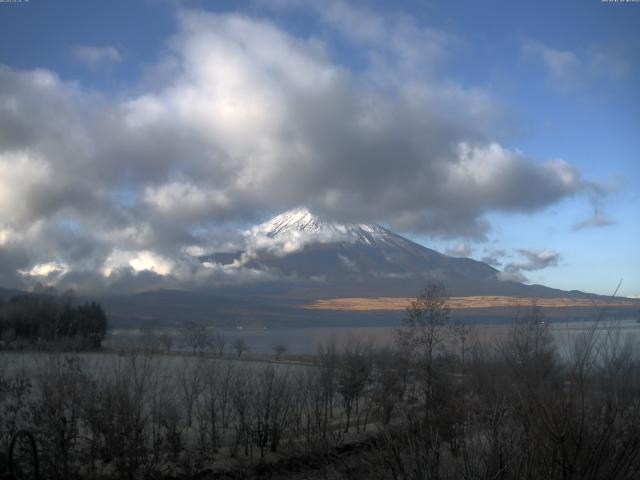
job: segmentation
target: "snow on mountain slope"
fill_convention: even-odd
[[[377,224],[352,224],[329,222],[315,215],[305,208],[297,208],[279,215],[247,232],[247,249],[243,255],[243,264],[253,269],[275,271],[288,278],[312,279],[341,285],[359,283],[416,283],[415,278],[436,279],[456,284],[496,279],[496,270],[489,266],[471,259],[449,257],[411,241]]]
[[[276,244],[291,243],[289,252],[300,249],[293,246],[302,247],[308,243],[340,243],[340,242],[373,246],[390,245],[398,247],[406,243],[405,239],[376,224],[351,224],[328,222],[310,212],[307,208],[301,207],[286,212],[275,217],[270,220],[255,227],[247,232],[249,239],[272,239],[273,242],[263,241],[264,244],[274,243]]]
[[[279,215],[251,230],[253,235],[264,235],[273,238],[294,233],[304,233],[312,235],[320,240],[347,241],[352,242],[359,241],[370,245],[378,241],[384,241],[389,232],[385,229],[375,224],[345,224],[328,222],[324,221],[305,208],[297,208]]]

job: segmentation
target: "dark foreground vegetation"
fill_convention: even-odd
[[[99,349],[107,331],[107,318],[101,306],[94,302],[88,302],[78,305],[74,304],[73,296],[70,292],[60,297],[54,293],[17,295],[5,302],[0,298],[0,347],[18,349],[25,348],[47,349],[51,347],[79,350]]]
[[[537,307],[519,313],[507,340],[496,346],[481,346],[463,325],[450,323],[446,294],[440,286],[431,286],[409,307],[395,349],[375,349],[354,339],[339,350],[333,345],[320,346],[314,365],[254,364],[197,355],[181,357],[134,353],[102,356],[109,368],[100,368],[86,356],[59,354],[44,356],[30,376],[10,371],[0,376],[0,451],[6,451],[13,433],[22,428],[33,431],[38,444],[41,479],[91,478],[256,478],[455,479],[640,479],[640,364],[631,343],[622,342],[614,333],[596,329],[576,339],[561,358]],[[27,452],[18,448],[16,457],[24,474],[32,468]]]

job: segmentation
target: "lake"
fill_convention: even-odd
[[[241,337],[248,345],[251,352],[259,354],[273,354],[273,347],[277,344],[285,345],[290,354],[315,354],[319,344],[334,342],[339,346],[344,346],[351,338],[366,342],[378,347],[389,346],[394,343],[396,327],[382,326],[380,327],[321,327],[241,329],[223,329],[209,330],[221,332],[227,341],[226,351],[231,353],[233,341]],[[559,322],[549,323],[550,330],[562,354],[578,335],[585,334],[596,328],[598,336],[602,338],[607,335],[619,337],[621,341],[636,342],[640,337],[640,324],[634,319],[621,319],[597,323],[591,321],[585,322]],[[480,343],[497,346],[506,339],[511,326],[507,324],[487,324],[469,325],[471,332],[470,337],[476,338]],[[143,342],[149,335],[149,331],[131,330],[113,330],[104,344],[113,348]],[[167,334],[174,337],[173,350],[188,350],[182,339],[180,331],[176,329],[154,330],[153,335]]]

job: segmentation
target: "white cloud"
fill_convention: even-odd
[[[591,216],[577,223],[573,226],[573,230],[576,231],[581,230],[587,228],[594,228],[605,227],[613,225],[617,222],[596,208]]]
[[[18,272],[25,276],[38,277],[43,277],[51,279],[57,277],[64,275],[65,273],[69,271],[69,267],[67,265],[53,261],[51,262],[41,263],[33,266],[30,270],[21,270]]]
[[[176,180],[157,186],[149,186],[144,190],[143,200],[160,214],[166,216],[179,216],[183,217],[193,215],[200,217],[209,214],[215,215],[216,211],[224,210],[231,207],[231,203],[224,190],[212,188],[202,188],[187,180]]]
[[[448,249],[446,249],[445,253],[450,256],[461,257],[469,257],[472,255],[473,251],[472,247],[469,244],[459,243]]]
[[[357,263],[351,259],[343,255],[339,254],[338,257],[340,262],[348,269],[354,272],[358,272],[359,270]]]
[[[497,275],[498,279],[502,281],[506,281],[523,283],[527,283],[528,281],[527,277],[519,270],[509,271],[498,272]]]
[[[591,52],[589,63],[589,68],[593,75],[615,81],[622,81],[629,78],[632,66],[629,60],[627,52],[618,47],[600,47]]]
[[[536,41],[526,41],[522,47],[522,53],[524,57],[538,62],[543,65],[550,81],[553,85],[562,89],[571,89],[599,81],[612,82],[619,82],[627,79],[631,70],[631,56],[628,51],[628,45],[597,45],[584,51],[578,52],[555,48]]]
[[[254,230],[246,233],[245,241],[246,243],[246,249],[243,259],[243,263],[255,257],[258,252],[265,251],[274,255],[280,257],[302,250],[305,246],[311,242],[329,243],[342,241],[349,238],[345,235],[341,235],[338,231],[316,232],[309,232],[292,230],[281,233],[275,237],[271,237],[263,232]]]
[[[148,271],[153,272],[159,275],[168,275],[172,270],[175,264],[173,260],[164,257],[158,254],[148,250],[138,251],[126,251],[115,249],[104,262],[103,270],[103,274],[108,277],[115,271],[124,267],[130,267],[134,272]]]
[[[581,75],[584,67],[581,61],[576,54],[570,51],[566,50],[555,49],[541,43],[532,41],[527,41],[523,46],[523,53],[527,56],[539,61],[544,65],[551,80],[557,84],[565,86],[571,85],[575,82],[581,81]]]
[[[7,228],[0,228],[0,247],[3,246],[8,243],[12,235],[11,229]]]
[[[457,159],[445,165],[447,169],[447,182],[442,186],[452,192],[448,194],[450,199],[456,199],[457,203],[471,205],[477,200],[489,207],[506,210],[532,210],[547,205],[549,201],[554,201],[577,192],[582,182],[578,170],[562,160],[552,160],[541,164],[532,162],[519,151],[511,151],[496,143],[472,146],[465,142],[461,142],[456,150]]]
[[[440,72],[457,41],[444,32],[420,26],[407,16],[381,14],[334,1],[321,11],[324,24],[342,33],[345,50],[363,57],[363,68],[351,70],[332,57],[331,45],[320,37],[299,37],[268,20],[243,15],[182,11],[178,29],[159,62],[157,80],[109,97],[87,91],[47,70],[20,71],[0,66],[0,242],[3,246],[0,280],[15,281],[15,272],[57,259],[73,272],[98,271],[126,280],[159,281],[146,270],[160,276],[201,275],[193,253],[212,251],[213,236],[266,214],[303,204],[334,221],[389,222],[393,228],[449,237],[484,238],[491,227],[484,215],[489,212],[532,212],[579,192],[584,182],[576,169],[562,160],[539,161],[495,141],[502,107],[488,92],[454,83]],[[249,249],[268,248],[277,255],[303,248],[306,238],[296,235],[277,241],[257,237]],[[90,63],[117,63],[123,58],[114,47],[76,47],[76,55]]]
[[[39,191],[46,190],[48,182],[51,177],[51,166],[45,159],[36,154],[26,151],[0,152],[0,215],[4,221],[13,224],[20,224],[24,218],[29,216],[29,206],[39,200],[33,193]]]
[[[112,46],[99,46],[80,45],[73,47],[72,54],[75,59],[91,67],[116,64],[122,62],[122,56],[118,49]]]

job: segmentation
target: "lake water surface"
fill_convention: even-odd
[[[316,354],[319,345],[335,342],[339,348],[354,339],[379,347],[390,346],[395,342],[397,327],[305,327],[301,328],[225,329],[211,330],[210,333],[217,331],[224,335],[227,342],[227,351],[232,352],[232,343],[240,337],[247,343],[251,352],[261,354],[272,354],[274,345],[280,344],[285,345],[289,354]],[[595,329],[597,337],[616,337],[622,342],[640,342],[640,323],[633,319],[602,322],[570,322],[566,323],[556,322],[548,324],[551,332],[561,353],[570,345],[577,336],[587,334]],[[507,337],[512,326],[508,324],[480,324],[470,326],[470,338],[478,341],[482,344],[499,346]],[[114,330],[107,340],[107,344],[113,347],[144,341],[144,337],[149,335],[150,331],[126,330]],[[186,350],[180,331],[175,329],[155,330],[152,335],[168,334],[174,337],[173,350]]]

